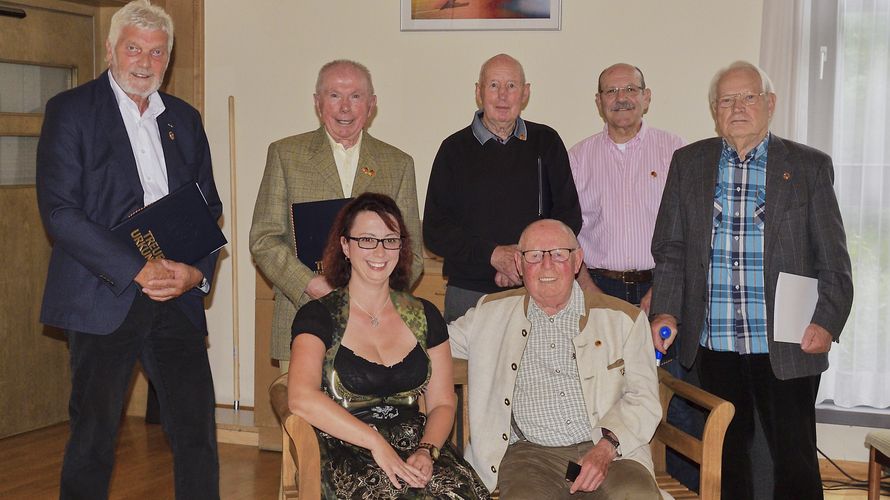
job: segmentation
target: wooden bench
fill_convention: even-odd
[[[652,450],[658,486],[676,499],[697,498],[704,500],[720,500],[721,460],[724,435],[734,413],[733,405],[701,389],[679,380],[659,368],[659,384],[661,405],[665,412],[672,398],[677,396],[697,404],[709,412],[706,421],[702,439],[698,439],[667,423],[664,417],[658,427],[652,442]],[[289,411],[287,401],[287,375],[281,375],[269,389],[273,408],[282,423],[282,499],[316,500],[320,498],[320,455],[314,430],[307,422]],[[455,388],[458,396],[458,410],[451,440],[461,452],[469,440],[467,393],[467,361],[454,359]],[[700,465],[701,475],[700,496],[682,486],[678,481],[667,475],[665,468],[665,448],[671,448]]]

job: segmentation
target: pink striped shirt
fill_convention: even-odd
[[[651,242],[656,218],[673,152],[685,144],[679,136],[659,129],[647,127],[644,121],[638,134],[626,144],[623,151],[608,137],[608,124],[602,131],[578,143],[569,150],[569,158],[582,212],[583,225],[579,237],[586,265],[591,268],[600,268],[618,271],[654,269],[654,262],[651,252]]]

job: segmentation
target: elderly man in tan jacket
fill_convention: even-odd
[[[646,315],[628,303],[600,293],[585,294],[574,279],[584,259],[573,231],[557,220],[540,220],[527,227],[520,238],[516,264],[526,287],[483,297],[466,315],[448,326],[453,356],[468,359],[470,427],[473,435],[465,455],[490,490],[499,487],[502,498],[516,499],[565,498],[661,498],[654,478],[649,442],[661,418],[653,344]],[[571,483],[565,479],[570,462],[580,465],[580,472]]]
[[[275,298],[272,329],[271,355],[273,359],[288,360],[290,355],[291,326],[297,310],[310,300],[321,297],[331,291],[329,283],[297,258],[291,216],[291,204],[359,196],[363,192],[383,193],[394,199],[401,210],[411,237],[411,247],[413,256],[411,282],[416,282],[423,270],[422,244],[413,159],[406,153],[373,137],[364,128],[375,111],[377,101],[369,70],[357,61],[335,60],[324,65],[319,71],[314,98],[316,111],[323,125],[316,130],[275,141],[269,146],[267,162],[255,206],[250,234],[250,251],[261,271],[272,282]],[[281,366],[284,372],[288,366],[285,361]]]

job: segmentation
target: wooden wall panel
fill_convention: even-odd
[[[39,314],[50,249],[37,209],[36,191],[33,186],[0,188],[0,223],[0,253],[3,257],[3,269],[0,275],[0,371],[0,437],[16,434],[66,420],[70,377],[67,347],[62,333],[39,323]]]

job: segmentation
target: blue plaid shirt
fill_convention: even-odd
[[[712,240],[709,279],[709,304],[701,337],[701,345],[711,350],[737,352],[741,354],[768,354],[763,258],[764,246],[764,217],[768,136],[742,160],[737,153],[725,140],[718,166],[718,177],[714,197]]]

